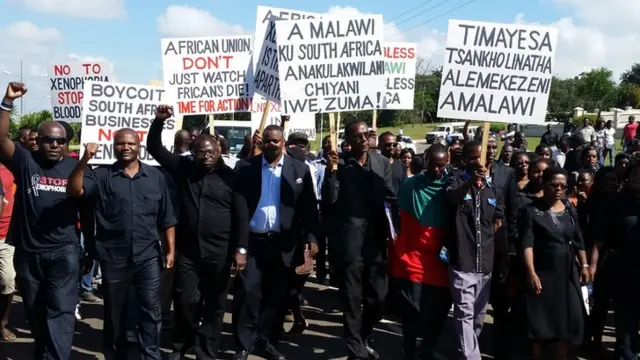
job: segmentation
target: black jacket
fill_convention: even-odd
[[[279,216],[280,222],[280,242],[279,246],[285,266],[290,267],[296,267],[304,262],[302,247],[305,243],[317,243],[318,234],[320,229],[319,224],[319,214],[312,179],[308,165],[284,154],[281,179],[280,208]],[[236,166],[239,172],[238,187],[247,205],[248,221],[252,218],[261,197],[262,177],[262,156],[255,156],[243,161],[239,161]]]

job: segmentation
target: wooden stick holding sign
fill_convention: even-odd
[[[376,135],[373,140],[374,146],[378,147],[377,146],[377,109],[373,109],[372,120],[372,129],[373,131]],[[370,144],[372,143],[370,142],[369,142]]]
[[[483,127],[482,140],[481,147],[480,164],[484,167],[486,166],[487,148],[488,143],[490,126],[490,122],[485,121],[484,123],[483,121]]]
[[[215,119],[213,114],[209,114],[211,115],[208,115],[208,122],[209,132],[213,137],[215,134],[214,121]]]
[[[329,116],[329,128],[331,143],[332,151],[338,151],[338,137],[336,129],[335,113],[330,113]],[[332,170],[334,171],[337,170],[337,165],[334,165]]]
[[[259,128],[257,129],[257,133],[261,135],[265,129],[269,114],[269,113],[271,106],[271,101],[267,100],[264,107],[262,116]],[[252,152],[254,156],[258,156],[262,153],[261,149],[254,143],[253,142],[253,147]],[[255,133],[254,136],[255,138]]]

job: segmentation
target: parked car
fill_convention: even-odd
[[[446,139],[447,144],[450,144],[453,139],[465,140],[464,139],[463,133],[464,127],[465,126],[461,127],[457,127],[452,134],[449,135]],[[475,135],[476,131],[479,126],[472,126],[470,125],[467,130],[468,138],[472,139]]]
[[[403,144],[403,148],[408,148],[413,150],[415,154],[417,152],[417,148],[411,137],[406,136],[402,136],[401,139]]]
[[[429,145],[435,141],[438,141],[444,143],[448,136],[454,132],[456,128],[464,126],[464,122],[457,122],[453,123],[444,123],[437,126],[434,130],[430,132],[425,135],[425,139]]]

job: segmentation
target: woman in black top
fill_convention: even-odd
[[[594,243],[591,248],[590,265],[590,275],[593,280],[593,306],[589,316],[587,340],[591,342],[597,352],[601,348],[603,331],[609,306],[616,280],[615,275],[612,271],[611,255],[614,249],[602,248],[602,243],[595,234],[600,222],[605,218],[602,214],[603,209],[608,210],[615,199],[619,188],[616,170],[612,167],[602,167],[596,174],[591,193],[586,203],[587,214],[589,218],[587,232],[593,234]]]
[[[525,309],[527,318],[528,336],[532,343],[533,359],[543,359],[543,342],[556,342],[553,359],[562,360],[567,358],[570,343],[577,345],[583,341],[584,325],[582,298],[580,284],[588,281],[589,277],[588,266],[581,233],[577,223],[577,217],[571,208],[565,206],[568,174],[560,168],[550,167],[543,172],[543,197],[534,201],[529,205],[521,210],[519,227],[524,255],[524,260],[530,292],[525,295]],[[576,262],[576,253],[581,262],[579,266]]]

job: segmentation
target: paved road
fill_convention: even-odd
[[[344,347],[342,338],[341,315],[337,310],[337,297],[335,291],[327,287],[308,284],[304,294],[312,305],[305,312],[311,327],[294,342],[283,342],[279,348],[291,359],[297,360],[301,359],[310,360],[344,359]],[[82,304],[83,320],[77,323],[73,352],[70,360],[84,360],[105,359],[101,354],[102,304]],[[11,319],[19,338],[14,343],[4,344],[0,351],[0,359],[15,360],[28,360],[33,349],[33,343],[24,318],[24,311],[21,303],[16,303],[13,309]],[[381,354],[382,359],[400,360],[401,337],[399,325],[389,321],[384,321],[377,329],[373,337],[374,345]],[[229,302],[225,319],[224,335],[222,341],[222,349],[233,349],[230,325]],[[451,355],[452,344],[450,336],[443,336],[440,347],[441,359],[454,359]],[[486,327],[481,340],[483,349],[490,349],[489,341],[492,330],[492,319],[488,315]],[[613,330],[609,325],[605,330],[605,339],[607,347],[611,349]],[[452,334],[450,322],[444,334]],[[224,358],[231,359],[233,352],[227,351]],[[596,357],[580,357],[584,360],[596,360]],[[484,359],[492,359],[489,352]],[[250,359],[262,359],[253,355]]]

